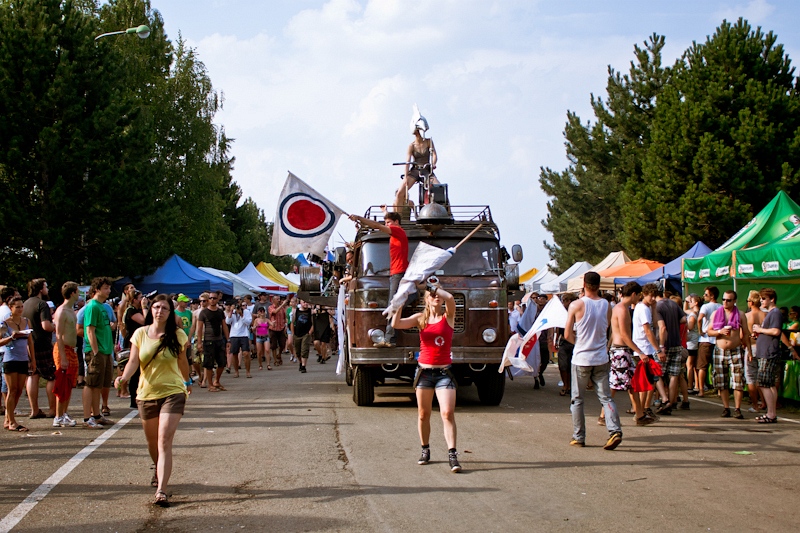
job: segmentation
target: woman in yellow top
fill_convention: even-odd
[[[137,393],[137,403],[151,458],[156,465],[156,472],[151,483],[157,490],[153,504],[165,507],[170,506],[166,490],[172,468],[172,443],[179,422],[184,412],[187,395],[191,392],[192,383],[189,377],[189,368],[185,353],[188,336],[177,325],[172,301],[166,294],[159,294],[154,299],[145,322],[145,326],[138,329],[131,339],[130,359],[122,376],[118,377],[118,385],[126,383],[138,368],[141,372]]]

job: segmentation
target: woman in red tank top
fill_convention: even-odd
[[[396,329],[407,329],[418,327],[420,331],[420,354],[415,382],[415,387],[418,406],[418,430],[423,452],[417,464],[424,465],[430,461],[430,449],[429,444],[432,403],[435,394],[439,403],[445,438],[448,448],[450,470],[455,473],[461,471],[456,448],[456,425],[454,415],[456,399],[456,382],[450,370],[451,358],[451,346],[455,320],[455,302],[452,295],[437,285],[431,287],[425,297],[425,310],[403,319],[400,312],[393,315],[392,326]]]

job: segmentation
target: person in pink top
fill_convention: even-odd
[[[401,313],[395,313],[391,325],[396,329],[409,329],[418,326],[420,333],[420,353],[414,382],[418,406],[418,430],[423,452],[417,464],[424,465],[430,463],[430,449],[429,444],[432,403],[435,394],[439,403],[445,438],[448,448],[449,464],[452,473],[461,472],[456,445],[456,425],[454,415],[457,383],[450,370],[451,362],[451,347],[455,321],[455,301],[452,295],[437,285],[431,285],[425,297],[425,310],[406,318],[401,318]]]

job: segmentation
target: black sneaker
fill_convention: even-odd
[[[744,417],[740,409],[738,408],[737,407],[734,411],[733,416],[734,418],[739,419],[744,419]]]
[[[540,378],[536,377],[535,376],[534,381],[535,379],[533,388],[537,390],[540,388],[539,379]]]
[[[683,403],[682,401],[679,407],[682,410],[690,410],[690,404],[688,401],[684,401]]]
[[[724,408],[722,413],[720,416],[723,418],[730,418],[731,416],[731,412],[729,408]]]
[[[545,385],[545,379],[543,375],[543,374],[539,376],[539,380],[540,386],[544,387]]]
[[[459,463],[457,458],[458,452],[449,452],[448,456],[449,460],[450,469],[452,473],[456,473],[461,472],[462,469]]]
[[[661,418],[657,417],[650,407],[644,410],[645,414],[656,421],[657,421]]]
[[[671,403],[667,402],[668,403],[662,403],[660,407],[655,411],[659,415],[663,415],[668,416],[672,414],[673,407],[672,407]]]
[[[301,366],[300,368],[300,372],[302,373],[306,373],[307,371],[305,366]]]
[[[430,448],[422,448],[422,450],[421,455],[418,461],[419,466],[420,465],[425,465],[429,463],[430,461]]]

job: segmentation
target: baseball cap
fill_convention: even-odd
[[[191,302],[191,299],[182,293],[180,293],[177,298],[177,301],[180,302],[187,302],[187,303]]]

